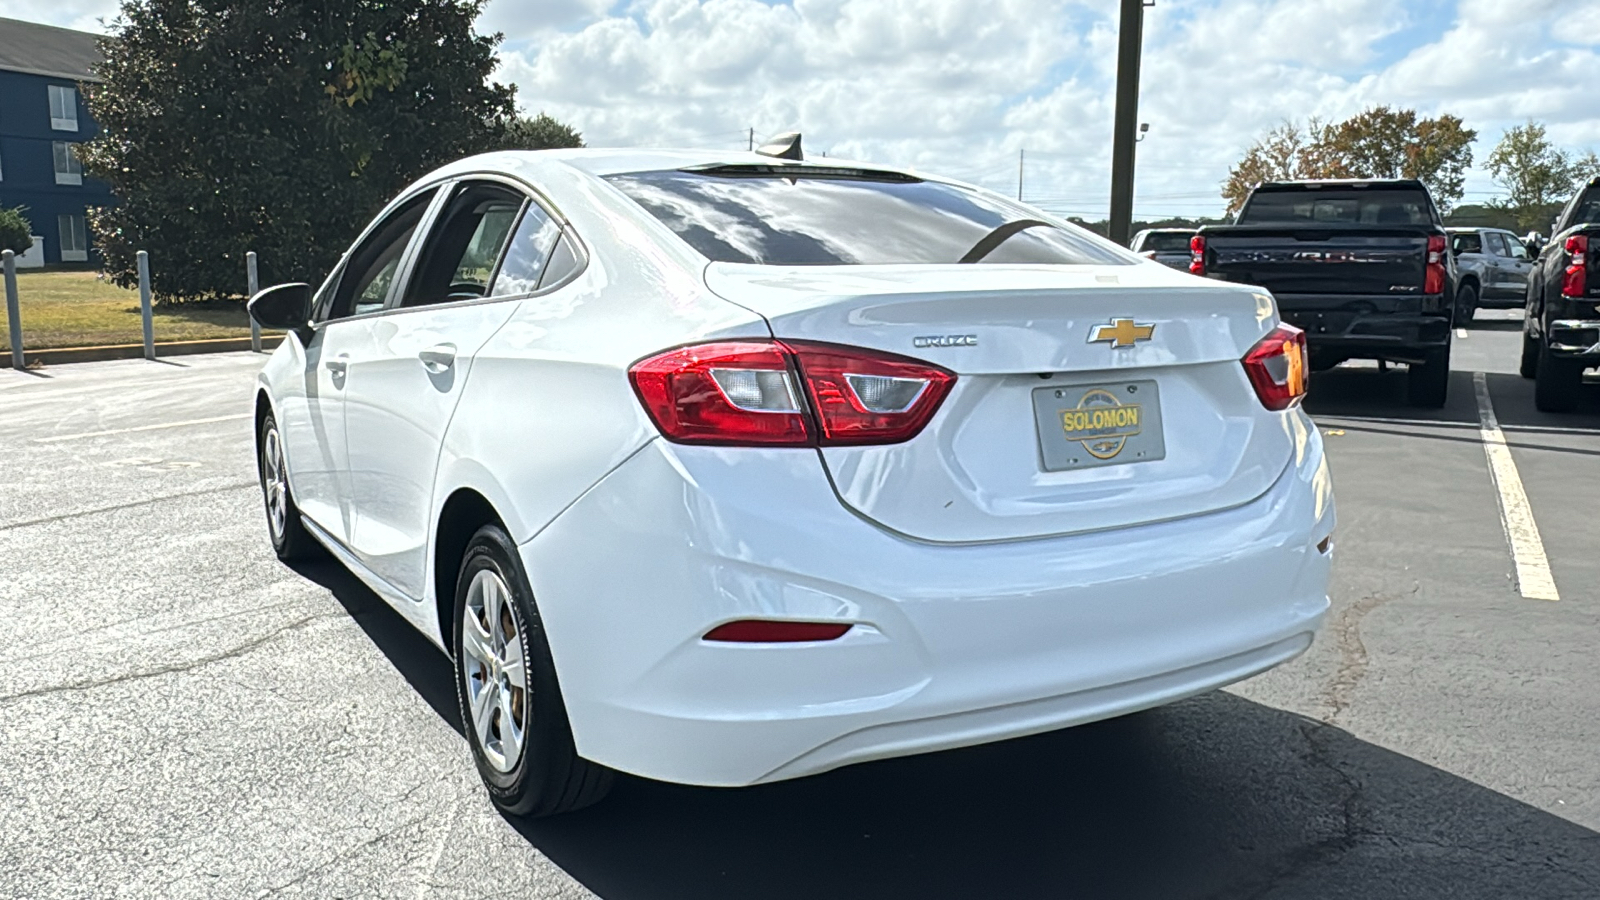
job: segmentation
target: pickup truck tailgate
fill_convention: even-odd
[[[1411,226],[1388,227],[1364,225],[1311,229],[1264,225],[1228,227],[1206,235],[1207,274],[1230,281],[1266,287],[1277,296],[1300,294],[1336,294],[1405,296],[1423,293],[1428,235],[1422,228]]]

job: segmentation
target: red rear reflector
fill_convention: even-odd
[[[1297,403],[1305,394],[1308,388],[1305,332],[1293,326],[1281,323],[1260,340],[1242,360],[1246,373],[1263,405],[1272,410],[1283,410]]]
[[[1562,284],[1562,292],[1564,296],[1584,298],[1588,294],[1588,235],[1573,235],[1566,239],[1565,249],[1569,257],[1569,265],[1565,271]]]
[[[889,444],[911,439],[926,426],[957,379],[953,373],[925,362],[872,350],[805,341],[732,341],[697,345],[668,351],[635,363],[628,374],[644,407],[663,435],[674,442],[723,445],[810,446]]]
[[[1425,274],[1424,294],[1434,295],[1444,293],[1446,277],[1445,255],[1446,251],[1446,237],[1442,235],[1429,235],[1427,245],[1427,254]]]
[[[1204,276],[1206,272],[1205,254],[1206,250],[1206,237],[1197,234],[1192,237],[1190,241],[1191,261],[1188,270],[1193,274]]]
[[[703,636],[703,640],[717,642],[756,643],[779,643],[829,641],[840,638],[854,626],[850,623],[802,622],[766,620],[739,620],[715,627]]]

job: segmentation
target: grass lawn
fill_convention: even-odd
[[[143,341],[138,292],[96,280],[95,273],[86,271],[62,271],[54,272],[17,272],[18,293],[25,350],[116,344],[137,344]],[[156,342],[249,336],[249,322],[242,300],[154,308],[153,331]],[[0,326],[0,351],[9,346],[9,321]]]

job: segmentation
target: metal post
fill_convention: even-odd
[[[253,297],[259,290],[257,259],[256,253],[252,251],[246,254],[247,270],[247,282],[248,296]],[[250,322],[252,352],[261,353],[262,349],[260,325],[251,317]]]
[[[1146,0],[1121,0],[1121,8],[1112,159],[1112,183],[1108,235],[1111,240],[1126,245],[1131,232],[1136,137],[1143,10]]]
[[[18,371],[24,368],[23,342],[16,274],[15,254],[11,249],[0,251],[0,265],[3,265],[3,274],[12,367]]]
[[[1019,148],[1018,184],[1017,193],[1017,201],[1022,201],[1024,173],[1024,157],[1025,151]]]
[[[152,361],[156,358],[154,345],[151,297],[148,256],[146,251],[140,250],[136,255],[142,319],[145,358]]]

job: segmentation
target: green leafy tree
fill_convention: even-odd
[[[508,125],[501,146],[504,150],[535,150],[584,147],[580,132],[542,112],[531,118],[517,118]]]
[[[1477,132],[1466,128],[1460,118],[1449,115],[1421,119],[1415,111],[1379,106],[1337,123],[1325,124],[1313,118],[1304,130],[1289,121],[1266,133],[1231,170],[1222,190],[1230,214],[1236,212],[1253,186],[1263,181],[1315,178],[1413,178],[1424,182],[1441,208],[1447,210],[1463,197],[1464,174],[1472,162],[1471,146]]]
[[[86,173],[108,182],[119,204],[91,217],[107,270],[120,285],[134,283],[136,250],[150,251],[153,290],[166,301],[236,295],[241,292],[246,251],[258,252],[264,281],[314,280],[328,271],[360,227],[404,185],[446,161],[500,146],[514,113],[514,89],[489,81],[500,36],[479,36],[472,28],[485,0],[438,0],[401,4],[371,0],[124,0],[97,73],[104,81],[85,87],[89,106],[102,131],[82,152]]]
[[[21,255],[32,247],[31,224],[25,216],[26,207],[6,208],[0,207],[0,251],[9,250]]]
[[[1526,124],[1508,129],[1488,157],[1487,166],[1497,184],[1506,191],[1506,196],[1490,205],[1513,217],[1519,230],[1547,228],[1565,201],[1581,186],[1600,173],[1600,160],[1592,150],[1579,155],[1560,148],[1550,141],[1542,124],[1529,120]]]

